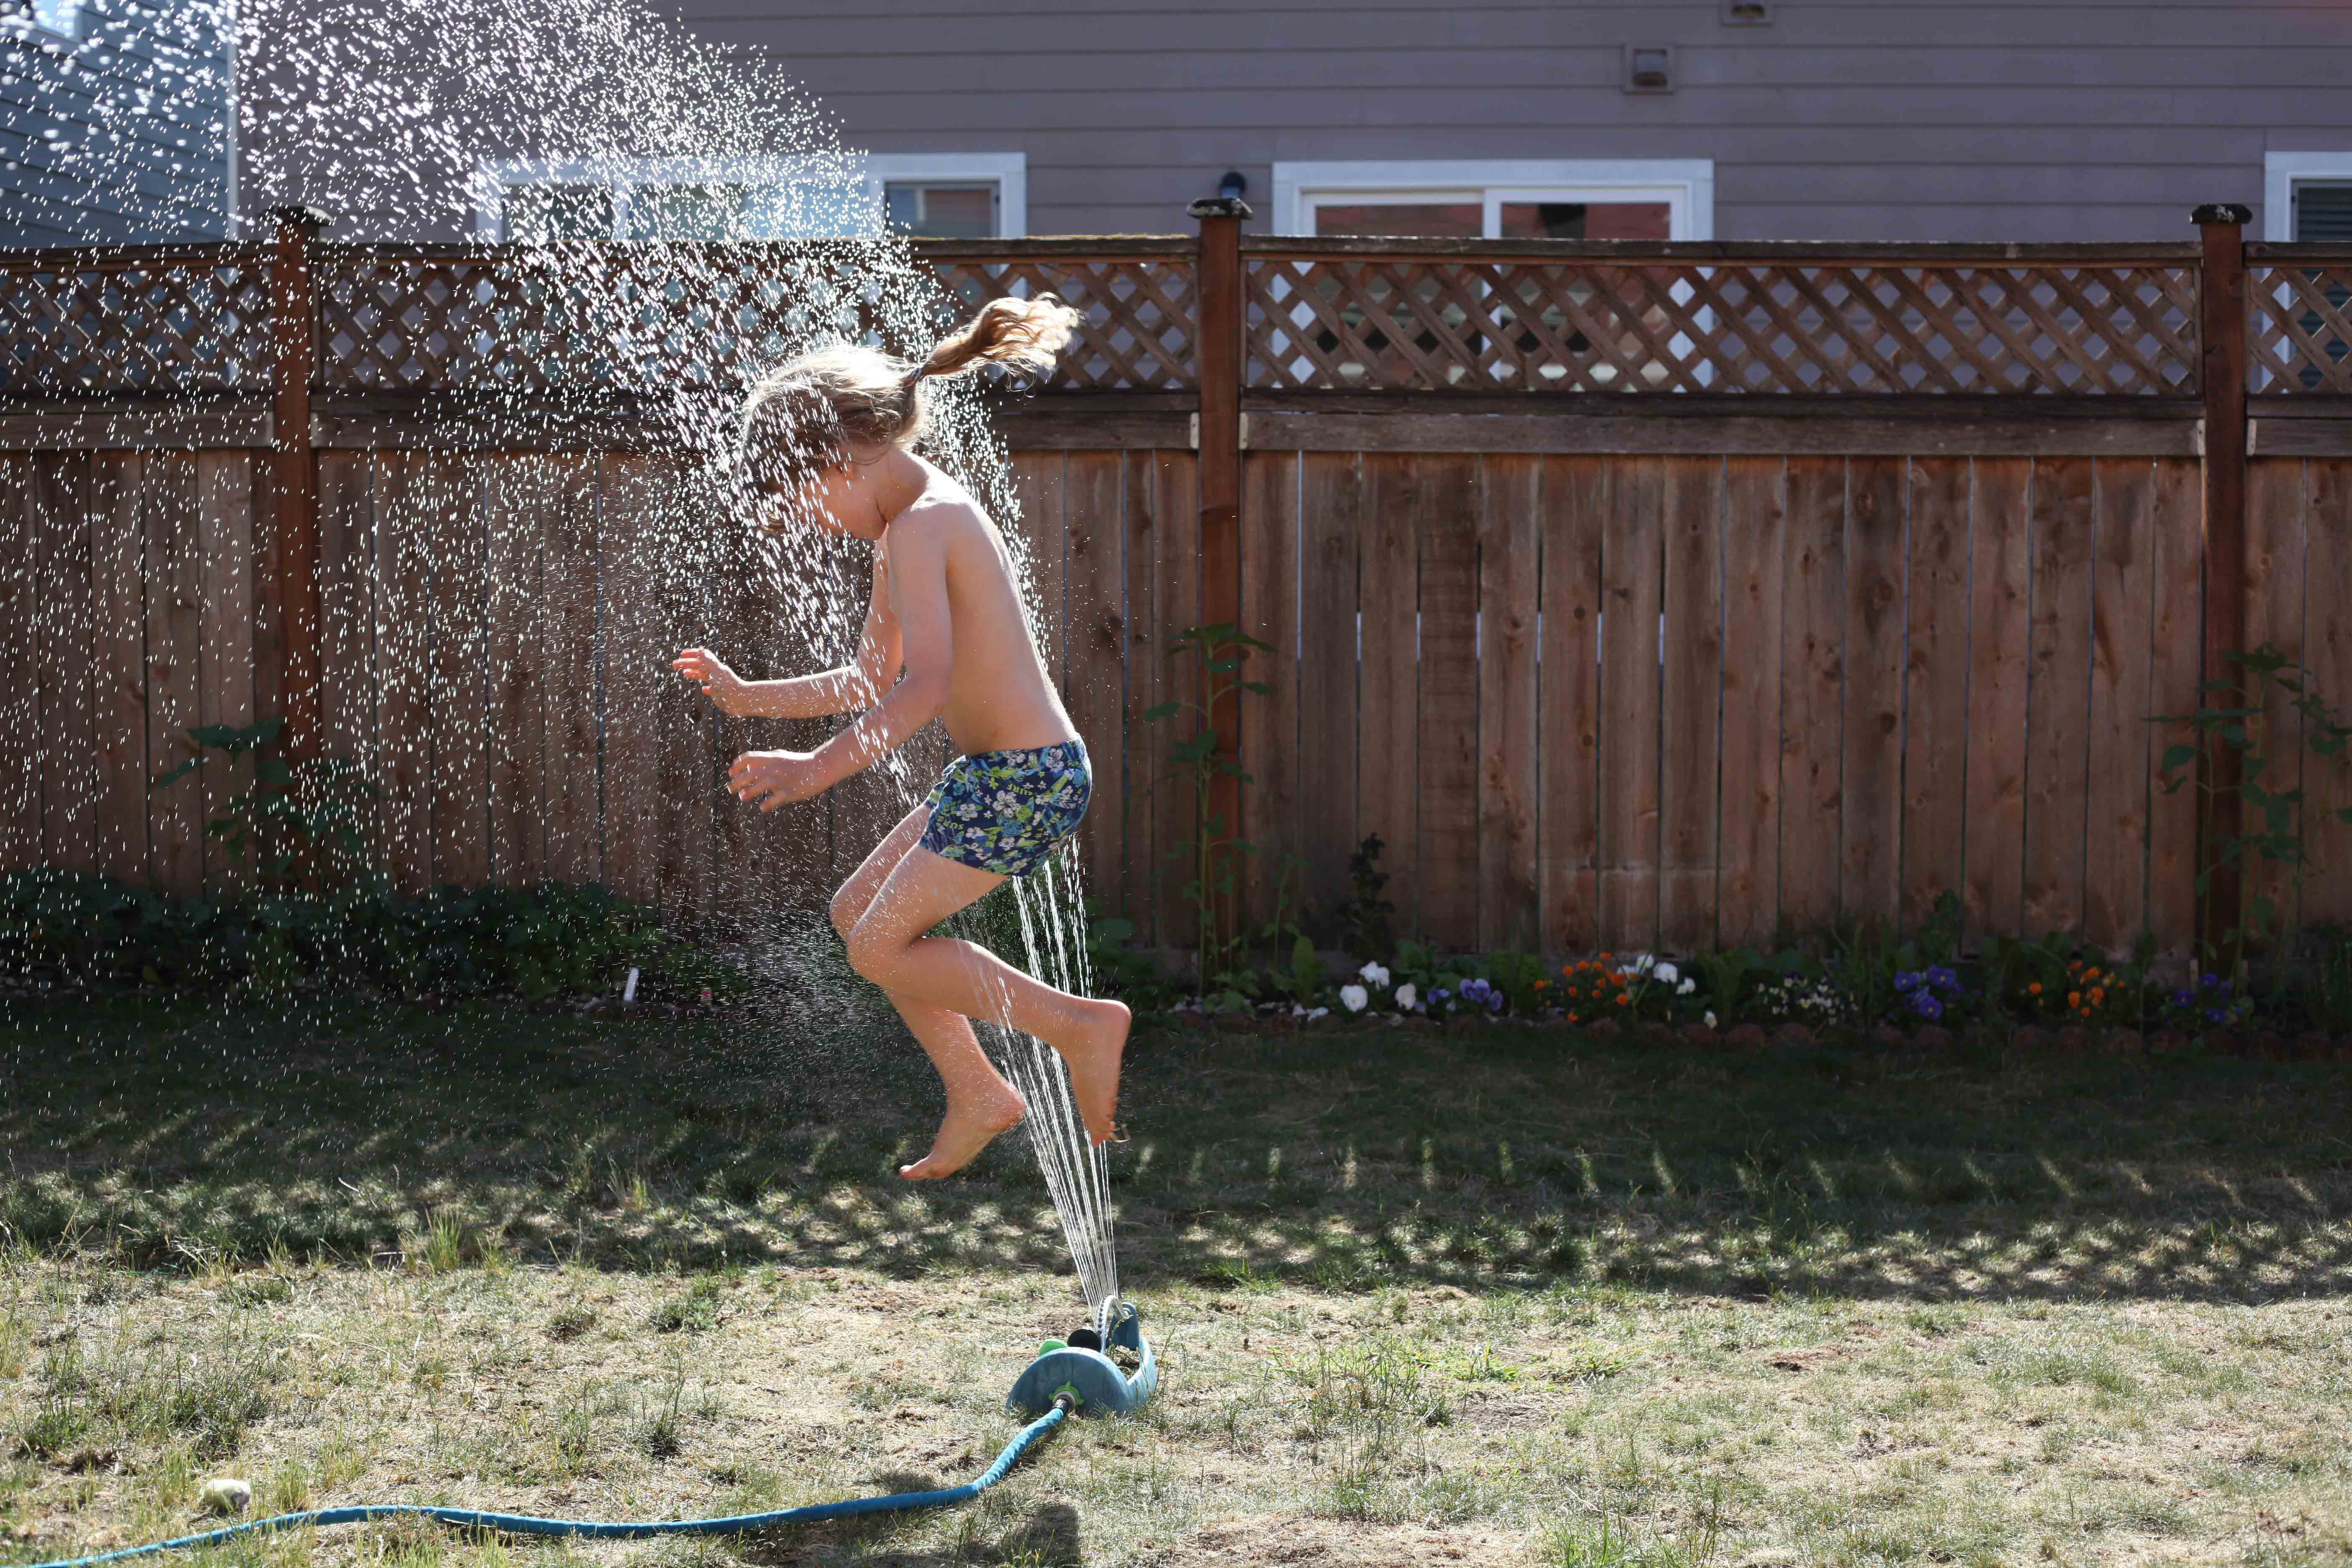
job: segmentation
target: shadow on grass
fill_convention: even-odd
[[[1125,1108],[1133,1136],[1113,1165],[1129,1288],[1181,1279],[1234,1289],[1278,1280],[1335,1289],[1620,1282],[1713,1296],[2143,1297],[2254,1300],[2343,1290],[2352,1280],[2352,1072],[2337,1063],[1920,1056],[1828,1047],[1751,1056],[1501,1027],[1444,1037],[1382,1030],[1297,1037],[1141,1035],[1130,1051]],[[929,1142],[938,1085],[892,1019],[625,1025],[485,1007],[445,1015],[342,1005],[278,1014],[117,1005],[16,1010],[0,1034],[0,1222],[15,1242],[166,1268],[286,1252],[406,1267],[453,1267],[485,1256],[700,1270],[747,1263],[868,1268],[903,1275],[1000,1267],[1067,1268],[1045,1192],[1019,1138],[1003,1139],[961,1179],[910,1188],[892,1172]]]
[[[736,1553],[744,1561],[766,1568],[812,1568],[815,1565],[853,1563],[876,1568],[931,1568],[936,1565],[1035,1564],[1061,1568],[1084,1563],[1078,1511],[1066,1503],[1050,1502],[1036,1506],[1026,1517],[991,1540],[973,1519],[956,1545],[937,1550],[894,1552],[887,1543],[903,1530],[908,1515],[882,1515],[749,1538]],[[886,1489],[923,1489],[894,1485]]]

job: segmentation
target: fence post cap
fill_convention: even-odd
[[[1249,219],[1254,216],[1252,208],[1240,197],[1203,197],[1191,202],[1186,209],[1188,216],[1197,220],[1218,218]]]
[[[291,204],[268,208],[269,216],[284,223],[295,224],[315,230],[325,227],[331,221],[329,215],[321,209],[308,205]]]
[[[2252,221],[2252,212],[2249,206],[2237,203],[2202,204],[2192,211],[2192,222],[2200,226],[2221,224],[2244,226]]]

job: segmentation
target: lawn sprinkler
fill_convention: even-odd
[[[1155,1393],[1158,1376],[1156,1360],[1140,1330],[1139,1313],[1131,1303],[1118,1302],[1112,1314],[1108,1346],[1092,1327],[1073,1330],[1066,1339],[1044,1341],[1037,1356],[1015,1381],[1007,1405],[1018,1414],[1035,1416],[1055,1406],[1058,1398],[1068,1397],[1080,1415],[1127,1415],[1139,1410]],[[1132,1363],[1132,1372],[1122,1362]]]
[[[36,1568],[76,1568],[170,1551],[210,1546],[247,1534],[420,1515],[453,1526],[513,1534],[619,1539],[675,1535],[739,1534],[784,1525],[951,1505],[969,1500],[1000,1481],[1026,1451],[1072,1414],[1122,1415],[1138,1411],[1157,1390],[1157,1365],[1132,1304],[1118,1302],[1111,1312],[1108,1345],[1091,1327],[1074,1331],[1064,1340],[1047,1340],[1017,1381],[1007,1401],[1009,1410],[1029,1419],[982,1474],[959,1487],[918,1492],[901,1492],[761,1513],[692,1520],[642,1521],[575,1521],[422,1504],[368,1504],[310,1510],[243,1522],[190,1536],[32,1566]]]

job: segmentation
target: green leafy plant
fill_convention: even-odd
[[[1351,855],[1348,866],[1351,893],[1334,911],[1342,945],[1350,955],[1361,961],[1384,962],[1395,953],[1396,943],[1391,922],[1395,906],[1381,895],[1391,877],[1377,865],[1385,845],[1377,832],[1366,837]]]
[[[1192,659],[1191,674],[1177,682],[1187,693],[1145,709],[1142,719],[1188,731],[1171,746],[1169,769],[1154,785],[1188,784],[1192,792],[1192,837],[1170,852],[1171,866],[1186,876],[1182,892],[1196,910],[1196,973],[1202,992],[1209,992],[1212,977],[1235,971],[1244,942],[1237,911],[1240,861],[1250,848],[1216,807],[1217,780],[1230,777],[1238,788],[1248,784],[1251,776],[1221,751],[1212,716],[1246,693],[1264,696],[1272,689],[1265,682],[1246,679],[1243,666],[1250,654],[1273,650],[1230,622],[1186,628],[1171,639],[1170,657]]]
[[[214,752],[225,763],[246,753],[255,757],[253,786],[229,798],[205,829],[239,860],[252,857],[267,886],[284,888],[312,877],[331,888],[351,891],[368,878],[364,813],[380,794],[356,763],[344,757],[319,757],[289,763],[274,752],[283,734],[285,720],[273,716],[245,728],[219,725],[192,727],[187,732],[200,749],[198,754],[158,776],[149,787],[159,791],[200,770]]]
[[[2218,873],[2244,875],[2258,862],[2277,868],[2290,889],[2299,889],[2312,865],[2303,830],[2308,788],[2281,784],[2284,761],[2272,733],[2271,712],[2279,706],[2300,716],[2305,750],[2319,760],[2326,794],[2316,806],[2342,822],[2352,823],[2352,806],[2334,805],[2352,729],[2313,688],[2309,671],[2267,641],[2251,652],[2230,650],[2223,655],[2234,673],[2200,686],[2200,705],[2193,713],[2157,716],[2152,722],[2186,728],[2193,739],[2167,748],[2158,772],[2167,795],[2189,786],[2197,790],[2200,852],[2195,885],[2200,897],[2210,892]],[[2273,943],[2281,933],[2283,911],[2273,898],[2259,891],[2243,902],[2238,923],[2204,938],[2217,967],[2242,984],[2247,947]],[[2195,767],[2200,756],[2235,753],[2243,810],[2233,831],[2223,832],[2216,816],[2217,789],[2210,774]]]

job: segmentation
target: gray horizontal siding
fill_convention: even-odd
[[[18,39],[0,43],[0,245],[218,237],[224,233],[228,176],[227,99],[225,75],[205,57],[219,46],[186,0],[110,0],[84,23],[84,38],[71,48]]]
[[[1238,166],[1264,197],[1275,160],[1708,157],[1717,164],[1716,232],[1723,237],[2043,240],[2184,238],[2194,204],[2233,199],[2259,208],[2264,149],[2352,147],[2352,14],[2336,5],[2254,6],[2202,0],[2091,0],[1961,7],[1922,0],[1780,4],[1769,27],[1725,27],[1714,4],[1438,5],[1390,0],[1195,5],[1135,0],[934,0],[860,7],[789,0],[689,0],[667,7],[706,38],[757,48],[816,94],[856,144],[891,153],[992,148],[1026,153],[1033,233],[1182,231],[1182,205]],[[1617,88],[1622,45],[1675,45],[1677,92],[1628,96]]]

